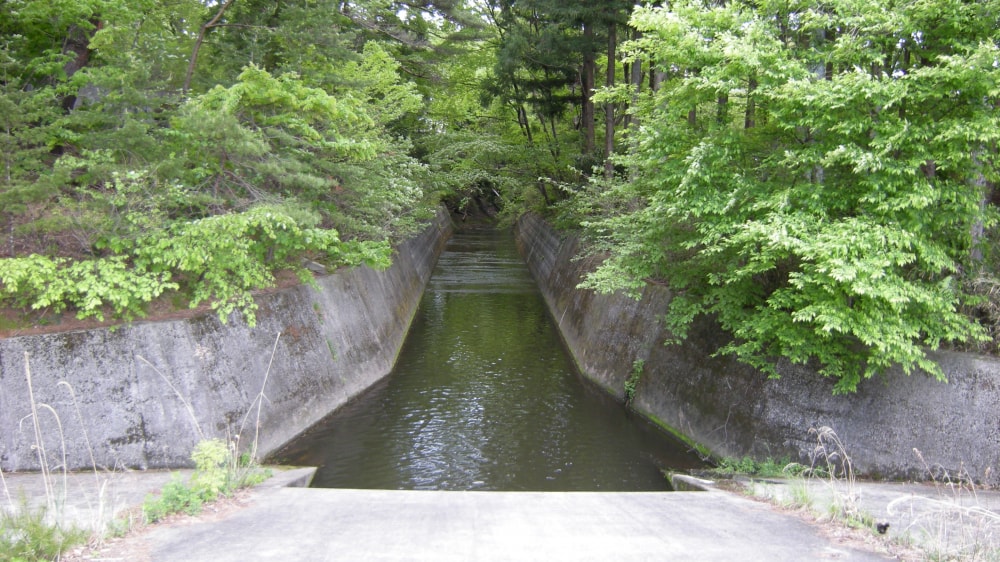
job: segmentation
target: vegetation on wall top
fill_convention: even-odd
[[[513,1],[141,0],[5,1],[0,23],[0,306],[135,318],[156,298],[211,304],[224,317],[236,309],[253,316],[252,290],[273,284],[278,271],[291,269],[305,278],[303,258],[329,265],[388,264],[391,243],[414,232],[442,200],[462,217],[485,214],[508,221],[529,208],[584,234],[589,251],[605,260],[583,285],[596,290],[638,292],[649,283],[668,285],[675,297],[666,321],[678,340],[697,316],[711,315],[733,338],[720,350],[776,376],[778,360],[815,364],[844,393],[893,365],[944,377],[925,352],[943,345],[994,348],[1000,317],[995,251],[1000,4],[995,0],[908,0],[875,6],[844,0],[634,3],[537,0]]]

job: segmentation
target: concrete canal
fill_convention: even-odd
[[[540,295],[508,232],[470,231],[457,233],[449,242],[437,264],[392,374],[317,424],[274,456],[282,462],[320,467],[313,486],[336,488],[526,491],[627,491],[668,489],[661,469],[694,467],[701,464],[686,446],[627,411],[617,402],[577,374]]]

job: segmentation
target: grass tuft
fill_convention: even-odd
[[[52,522],[48,508],[44,506],[31,507],[26,498],[22,498],[18,506],[13,506],[8,510],[0,510],[0,562],[27,562],[57,560],[70,548],[86,541],[89,533],[81,529]]]
[[[85,444],[90,455],[98,506],[90,506],[95,519],[85,523],[83,528],[66,524],[68,480],[65,440],[62,421],[52,406],[36,401],[32,383],[29,354],[25,353],[25,371],[31,411],[25,418],[33,424],[35,442],[32,447],[38,457],[45,490],[45,504],[33,507],[25,498],[18,504],[11,496],[4,473],[0,469],[0,488],[4,502],[0,503],[0,562],[34,562],[44,560],[59,560],[69,547],[86,542],[92,547],[98,546],[109,536],[123,536],[143,522],[156,522],[171,513],[197,514],[205,503],[230,494],[237,489],[258,484],[271,476],[271,471],[260,466],[256,459],[260,434],[260,420],[263,403],[267,398],[264,393],[271,367],[270,362],[260,391],[239,428],[242,432],[252,410],[257,409],[253,438],[246,451],[241,451],[239,434],[230,440],[204,438],[192,407],[165,375],[150,364],[159,376],[165,380],[185,406],[195,431],[202,437],[191,455],[197,468],[187,484],[178,475],[164,487],[160,497],[147,497],[140,516],[138,508],[116,519],[111,506],[106,505],[108,481],[97,468],[92,447],[74,390],[70,384],[62,380],[58,385],[68,390],[78,421],[84,429]],[[60,458],[50,453],[42,439],[40,417],[46,412],[51,414],[58,428]],[[52,465],[62,474],[61,484],[54,478]],[[275,341],[276,350],[280,332]]]

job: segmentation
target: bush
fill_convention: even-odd
[[[187,485],[179,475],[175,475],[173,479],[165,485],[159,498],[148,495],[143,505],[143,513],[149,523],[156,523],[169,515],[176,513],[183,513],[189,515],[197,515],[201,510],[204,502],[198,490]]]
[[[205,503],[214,501],[221,496],[227,496],[237,489],[255,485],[270,477],[270,470],[259,470],[252,458],[237,455],[236,450],[220,439],[208,439],[200,442],[194,448],[191,457],[197,467],[187,484],[178,474],[165,486],[160,497],[147,496],[143,506],[143,512],[147,522],[154,523],[171,514],[178,513],[197,515]]]
[[[231,488],[230,475],[228,470],[228,464],[232,456],[225,442],[220,439],[211,439],[198,442],[192,454],[192,459],[196,465],[196,470],[191,479],[191,488],[197,492],[206,501],[214,501],[220,494],[225,495]]]
[[[243,213],[223,215],[179,223],[135,238],[113,238],[100,241],[99,246],[115,255],[107,257],[76,261],[37,255],[0,260],[0,304],[59,312],[71,307],[79,318],[96,317],[103,322],[106,308],[110,308],[116,318],[128,320],[144,316],[144,306],[168,290],[178,290],[187,295],[192,308],[208,301],[224,322],[233,311],[240,311],[252,327],[255,322],[253,290],[273,286],[275,270],[293,269],[305,283],[313,277],[298,261],[304,256],[312,256],[333,266],[369,264],[374,267],[389,267],[391,248],[387,242],[341,241],[335,230],[303,227],[279,206],[259,206]]]

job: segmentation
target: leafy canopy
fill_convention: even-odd
[[[994,212],[984,204],[986,186],[998,179],[994,164],[1000,133],[997,104],[1000,93],[1000,50],[993,39],[998,4],[930,0],[887,9],[845,1],[807,2],[764,3],[754,9],[739,3],[713,7],[686,1],[636,10],[631,21],[645,36],[630,46],[633,57],[659,61],[664,82],[634,110],[642,124],[635,150],[619,162],[635,171],[636,181],[615,185],[597,196],[609,204],[587,206],[596,214],[586,222],[597,248],[611,256],[582,286],[604,291],[637,292],[649,281],[666,281],[675,295],[665,321],[679,340],[697,316],[711,314],[734,339],[719,349],[776,377],[778,357],[796,363],[816,362],[821,374],[836,379],[835,392],[852,392],[860,382],[898,363],[908,373],[917,368],[943,379],[941,370],[925,353],[945,342],[981,339],[984,330],[959,310],[966,299],[960,277],[971,268],[980,242],[973,234],[995,223]]]
[[[437,201],[424,189],[427,167],[411,155],[412,144],[391,129],[424,111],[425,99],[404,76],[388,44],[361,37],[340,2],[235,2],[226,11],[198,0],[87,0],[78,2],[15,0],[0,10],[0,222],[5,230],[0,252],[0,304],[97,318],[142,316],[148,303],[169,293],[173,302],[210,303],[224,319],[237,309],[253,322],[253,290],[274,284],[276,271],[291,270],[306,278],[302,259],[320,260],[330,267],[361,264],[388,266],[391,243],[411,234],[432,214]],[[385,3],[364,3],[372,19],[394,9]],[[181,90],[188,68],[195,70],[190,91]]]

